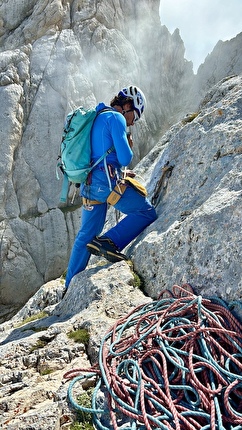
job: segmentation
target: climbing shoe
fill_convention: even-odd
[[[90,253],[95,255],[104,257],[109,261],[113,263],[118,262],[123,260],[127,260],[127,257],[123,254],[119,252],[115,244],[108,237],[102,236],[104,237],[95,237],[91,242],[87,244],[87,248]]]

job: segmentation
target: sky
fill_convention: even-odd
[[[203,63],[207,55],[211,53],[216,44],[220,40],[230,40],[242,31],[242,0],[160,0],[160,14],[161,24],[166,26],[171,34],[172,34],[177,27],[180,31],[180,35],[185,45],[185,58],[193,63],[193,68],[195,74],[199,65]]]

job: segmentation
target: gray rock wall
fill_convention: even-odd
[[[43,430],[52,428],[66,430],[76,418],[67,399],[68,382],[63,375],[71,369],[87,369],[97,361],[100,343],[111,326],[137,306],[151,301],[151,297],[157,298],[162,290],[187,282],[192,285],[195,293],[219,299],[223,298],[242,319],[242,244],[241,240],[242,226],[242,177],[241,173],[242,151],[241,133],[242,129],[242,76],[224,79],[207,92],[196,114],[186,116],[169,130],[135,168],[136,173],[144,178],[150,197],[156,205],[159,218],[126,250],[133,262],[135,271],[144,279],[145,295],[136,287],[137,279],[130,265],[124,262],[111,265],[92,257],[88,269],[74,278],[63,299],[64,279],[57,279],[44,285],[33,296],[33,272],[37,283],[43,282],[41,273],[46,273],[47,278],[59,260],[60,266],[70,237],[74,237],[75,226],[79,223],[78,210],[62,210],[48,203],[48,185],[36,162],[36,175],[32,170],[24,146],[31,145],[30,130],[22,120],[23,114],[19,101],[22,94],[21,86],[15,83],[4,87],[7,94],[5,108],[2,113],[9,135],[9,146],[5,144],[1,160],[2,184],[1,227],[3,232],[1,241],[2,267],[6,269],[6,279],[2,269],[1,274],[6,289],[2,288],[1,293],[4,301],[10,305],[5,307],[7,321],[0,326],[0,380],[1,384],[0,417],[0,426],[9,430],[32,428]],[[90,338],[88,345],[74,342],[67,334],[80,328],[88,331]],[[22,287],[32,297],[22,309],[10,320],[8,315],[15,312],[23,296]],[[32,206],[24,196],[24,190],[33,191],[26,176],[33,174],[31,182],[35,187],[30,199],[36,203]],[[25,137],[23,148],[18,139],[20,129]],[[76,395],[81,394],[86,388],[84,384],[76,389]],[[173,168],[162,176],[166,165]],[[15,163],[19,163],[18,171],[14,172]],[[35,315],[36,321],[26,320]],[[10,113],[15,106],[15,116]],[[17,156],[20,151],[26,155]],[[18,176],[22,182],[18,184]]]
[[[67,396],[69,381],[64,377],[65,373],[74,369],[88,369],[97,362],[100,343],[108,330],[115,324],[116,320],[124,316],[135,307],[150,302],[150,298],[146,297],[135,285],[134,276],[126,262],[107,267],[91,268],[81,275],[76,277],[62,301],[63,279],[51,281],[41,287],[13,319],[0,325],[0,381],[1,385],[0,414],[0,427],[5,430],[25,430],[30,427],[39,430],[68,430],[77,418],[75,412],[71,406]],[[69,337],[70,333],[79,329],[86,330],[90,336],[90,340],[86,346],[83,342],[76,342]],[[76,396],[80,395],[94,383],[84,382],[74,390]]]
[[[242,32],[230,40],[224,41],[218,41],[213,50],[206,58],[204,62],[198,69],[196,78],[193,85],[193,92],[195,96],[194,103],[196,98],[198,103],[194,105],[195,109],[209,89],[226,76],[237,75],[242,73]]]
[[[184,45],[177,29],[172,36],[165,26],[160,27],[159,10],[159,0],[141,0],[137,2],[118,1],[62,1],[58,0],[18,1],[7,0],[0,3],[0,127],[1,147],[0,170],[0,252],[1,256],[0,279],[0,314],[6,318],[27,300],[44,282],[57,277],[66,269],[72,244],[80,223],[79,207],[59,206],[61,182],[56,179],[56,159],[58,154],[64,118],[71,109],[81,104],[92,106],[101,101],[108,103],[114,94],[123,86],[131,82],[138,84],[144,91],[148,102],[145,117],[132,131],[135,144],[134,166],[146,155],[168,129],[188,112],[192,111],[200,99],[195,85],[191,62],[184,61]],[[239,73],[241,63],[236,58],[240,53],[238,41],[233,41],[233,64],[227,46],[223,44],[215,55],[221,57],[225,46],[227,59],[226,67],[221,62],[220,73],[211,81],[210,76],[212,72],[210,66],[203,69],[203,80],[214,83],[222,77],[224,66],[226,74],[235,70]]]
[[[156,298],[162,288],[171,284],[190,282],[198,293],[216,295],[226,300],[242,300],[242,243],[241,239],[242,227],[242,176],[241,172],[242,158],[242,144],[241,140],[242,124],[242,76],[223,80],[207,93],[196,117],[186,117],[169,130],[153,150],[139,165],[140,175],[149,179],[150,197],[154,195],[155,187],[161,176],[162,169],[168,161],[173,167],[171,176],[164,179],[157,201],[158,219],[138,239],[130,250],[136,269],[144,278],[147,294]]]
[[[99,101],[109,102],[115,93],[127,83],[134,82],[142,87],[148,99],[147,117],[134,130],[136,145],[134,163],[140,160],[154,144],[156,134],[160,132],[159,115],[166,110],[164,103],[157,109],[158,102],[151,104],[160,70],[153,67],[154,79],[150,79],[150,65],[160,56],[162,49],[158,43],[160,35],[159,0],[150,2],[102,1],[85,2],[37,1],[13,2],[9,0],[0,4],[0,11],[2,30],[0,34],[1,51],[0,56],[0,128],[2,149],[0,179],[1,284],[0,288],[1,312],[5,317],[29,298],[43,283],[60,275],[66,268],[72,244],[80,223],[79,209],[59,206],[61,183],[56,177],[56,160],[58,155],[64,119],[67,113],[77,105],[93,106]],[[154,41],[153,28],[154,24],[157,28],[155,49],[149,50]],[[182,40],[175,40],[176,44],[183,46]],[[163,30],[168,41],[169,35],[168,30]],[[164,62],[166,54],[162,51],[162,57]],[[170,50],[174,42],[170,39]]]

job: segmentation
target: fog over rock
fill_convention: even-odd
[[[219,42],[214,51],[199,70],[197,77],[193,75],[192,64],[184,59],[184,45],[177,30],[171,35],[165,26],[160,25],[158,0],[141,0],[134,2],[124,0],[102,1],[66,1],[56,0],[20,1],[6,0],[0,3],[0,126],[1,146],[0,169],[0,231],[1,241],[0,298],[0,321],[8,319],[37,291],[42,284],[61,275],[66,268],[71,248],[80,223],[80,200],[73,206],[59,204],[61,182],[56,179],[56,160],[58,155],[63,125],[66,114],[77,105],[93,106],[100,101],[108,103],[119,89],[132,82],[141,87],[145,94],[148,102],[145,116],[138,125],[133,127],[133,137],[135,144],[133,167],[150,152],[160,139],[168,129],[188,114],[197,110],[202,97],[219,79],[234,73],[241,74],[241,34],[227,43]],[[153,161],[151,152],[150,176],[153,184],[158,175],[152,176]],[[183,184],[181,180],[178,187],[177,194],[183,190]],[[200,140],[200,133],[196,128],[195,133]]]
[[[235,75],[241,74],[242,70],[242,32],[235,37],[228,41],[218,41],[212,52],[206,58],[204,62],[198,69],[197,76],[195,82],[195,87],[197,90],[199,98],[203,97],[206,92],[214,85],[219,81],[226,76]]]

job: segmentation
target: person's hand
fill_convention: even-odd
[[[126,177],[127,176],[133,178],[137,175],[131,170],[127,170],[127,168],[124,173]]]
[[[130,147],[132,150],[133,145],[133,141],[131,133],[127,133],[127,139]]]

